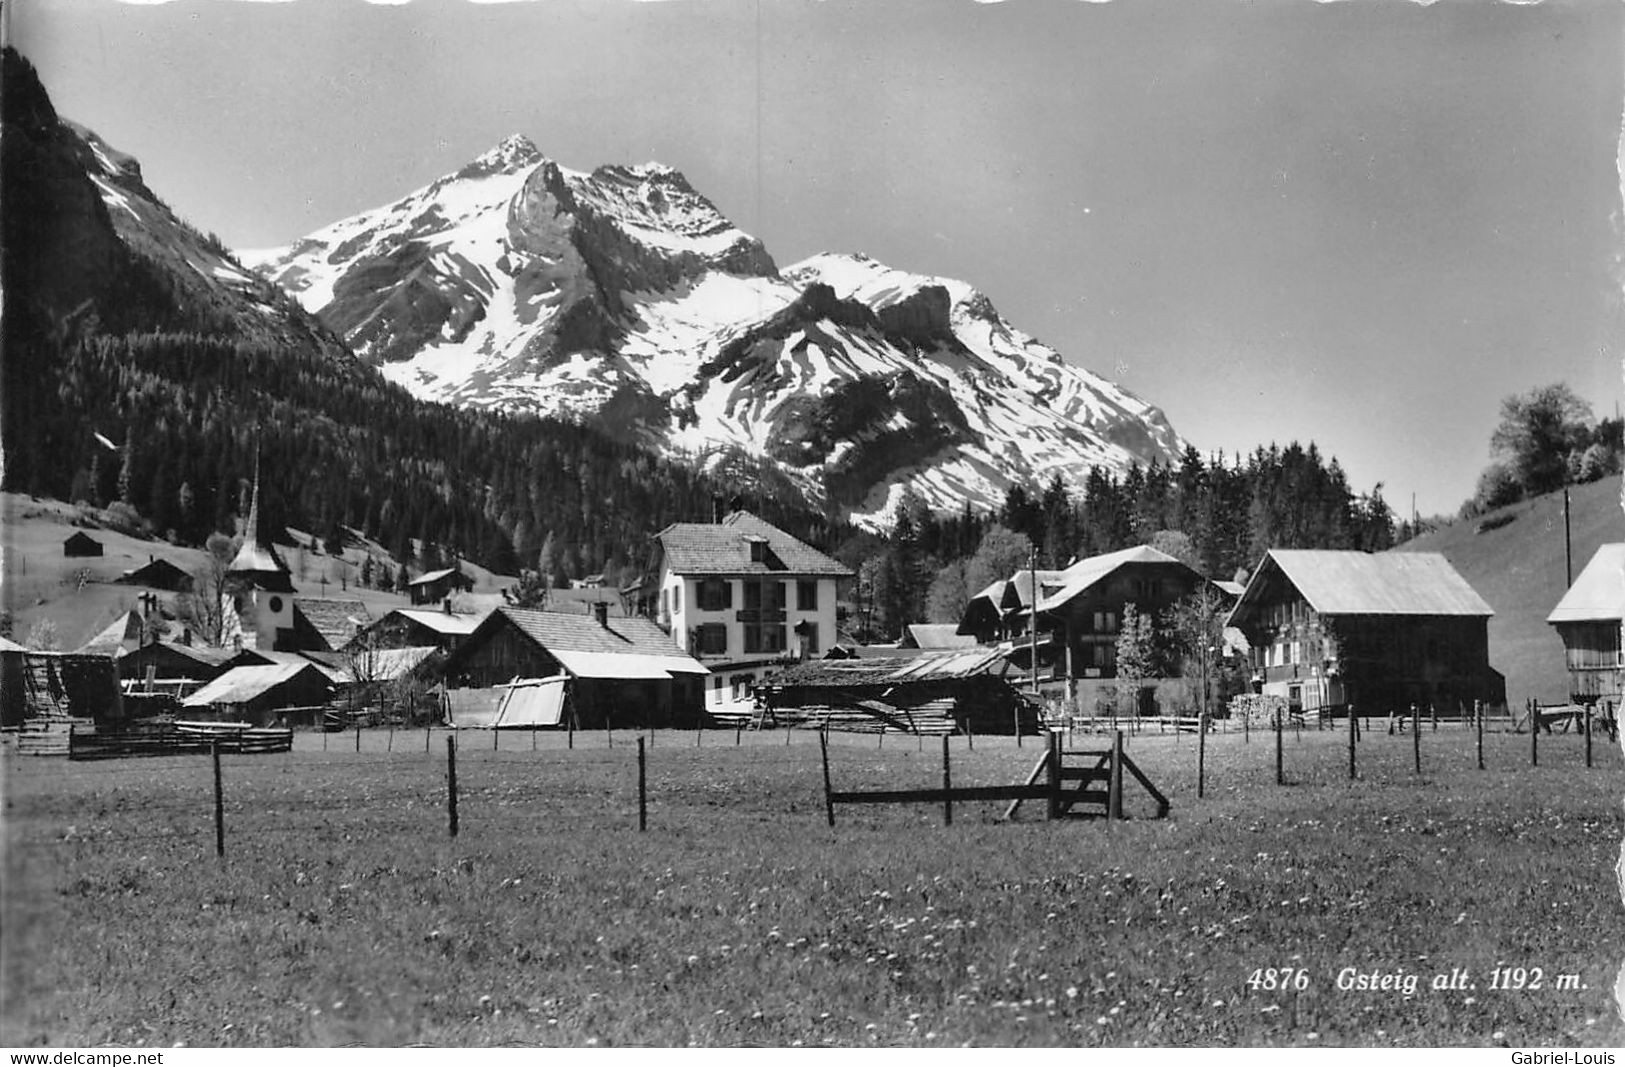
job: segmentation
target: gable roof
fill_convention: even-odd
[[[1625,543],[1602,544],[1546,619],[1549,624],[1577,622],[1617,622],[1625,617]]]
[[[115,581],[121,584],[180,584],[184,580],[185,584],[190,584],[191,576],[184,570],[167,559],[156,557],[139,566],[125,570]]]
[[[476,614],[449,612],[439,609],[402,609],[393,610],[383,617],[400,616],[442,635],[453,636],[472,634],[487,614]]]
[[[133,640],[139,643],[142,630],[142,621],[135,611],[125,611],[106,627],[92,637],[75,651],[86,654],[119,655],[125,651],[124,642]]]
[[[1414,615],[1488,617],[1495,613],[1440,553],[1403,552],[1372,554],[1357,551],[1276,549],[1267,553],[1229,619],[1234,626],[1260,602],[1271,573],[1283,575],[1315,611],[1323,615]]]
[[[70,545],[83,545],[94,546],[100,548],[101,544],[88,534],[81,530],[69,535],[63,542],[65,546]]]
[[[371,623],[371,617],[364,603],[357,599],[296,597],[292,598],[295,612],[303,617],[329,648],[336,649],[347,643],[355,636],[357,629]]]
[[[1082,594],[1123,566],[1131,564],[1172,564],[1197,573],[1182,561],[1149,545],[1140,545],[1078,561],[1059,573],[1059,577],[1052,582],[1040,579],[1040,588],[1045,594],[1037,605],[1040,612],[1055,610]],[[1045,588],[1053,584],[1053,590]]]
[[[934,649],[968,648],[977,645],[974,636],[957,634],[958,624],[950,623],[941,624],[910,624],[905,627],[905,639],[899,646],[905,648]]]
[[[709,674],[708,669],[678,648],[672,638],[649,619],[638,617],[609,618],[605,626],[589,615],[502,607],[493,612],[478,629],[506,625],[514,628],[559,660],[568,672],[579,677],[602,678],[663,678],[673,673]]]
[[[747,511],[734,511],[719,524],[693,523],[674,523],[656,535],[671,571],[683,575],[726,575],[769,574],[850,577],[853,571],[840,562]],[[752,561],[752,540],[765,541],[770,559],[764,561]]]
[[[427,585],[454,575],[464,580],[469,586],[473,586],[473,578],[463,573],[457,567],[448,567],[425,573],[409,582],[409,586]]]
[[[327,682],[327,676],[313,663],[302,660],[296,662],[283,662],[261,665],[233,667],[182,701],[183,707],[196,707],[213,705],[246,703],[283,684],[296,678],[305,671],[310,671]]]
[[[135,656],[144,652],[170,652],[203,666],[220,667],[235,655],[235,651],[203,645],[187,644],[176,641],[162,640],[143,646],[128,655]]]

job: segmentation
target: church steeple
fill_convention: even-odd
[[[262,544],[259,514],[260,482],[259,455],[256,447],[255,469],[249,513],[241,547],[228,568],[228,574],[258,588],[286,592],[292,592],[291,572],[267,537]]]

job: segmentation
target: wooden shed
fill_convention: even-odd
[[[65,557],[101,557],[104,553],[102,544],[91,537],[83,531],[77,531],[64,540],[63,550]]]

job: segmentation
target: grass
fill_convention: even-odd
[[[1491,734],[1480,773],[1468,731],[1444,726],[1423,734],[1424,774],[1413,773],[1411,738],[1372,731],[1358,748],[1362,782],[1348,782],[1343,734],[1287,736],[1288,787],[1277,787],[1268,736],[1210,738],[1207,797],[1195,799],[1195,739],[1137,735],[1127,749],[1175,804],[1169,820],[998,822],[1003,804],[962,805],[947,828],[936,805],[843,807],[826,827],[816,736],[704,734],[657,733],[649,750],[649,833],[637,833],[635,735],[540,735],[461,735],[459,837],[446,836],[444,739],[416,732],[328,735],[304,734],[290,756],[224,758],[228,856],[214,858],[209,760],[192,757],[82,764],[7,756],[2,1045],[556,1044],[561,1045],[1602,1045],[1625,1040],[1612,992],[1625,950],[1614,862],[1620,849],[1620,751],[1599,739],[1589,771],[1575,737],[1542,738],[1541,766],[1529,767],[1527,736]],[[830,747],[836,789],[939,783],[940,741],[837,735]],[[1040,752],[1001,737],[951,742],[956,785],[1021,780]],[[1338,990],[1343,967],[1419,974],[1415,995]],[[1311,987],[1295,994],[1248,987],[1249,975],[1264,967],[1305,969]],[[1496,966],[1542,967],[1543,989],[1490,990]],[[1431,978],[1467,967],[1477,990],[1433,991]],[[1131,795],[1130,815],[1149,812],[1149,800]]]

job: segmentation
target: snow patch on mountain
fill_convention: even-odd
[[[252,262],[342,333],[390,379],[427,399],[592,420],[629,438],[713,461],[733,450],[777,465],[797,483],[863,521],[882,521],[906,483],[938,508],[997,507],[1010,484],[1041,482],[1058,473],[1074,485],[1096,464],[1121,472],[1131,463],[1172,459],[1185,445],[1157,409],[1008,324],[981,293],[965,282],[905,272],[858,255],[820,254],[780,271],[757,240],[736,228],[677,171],[664,165],[602,166],[588,173],[561,168],[522,137],[512,137],[460,170],[383,207],[338,222]]]

